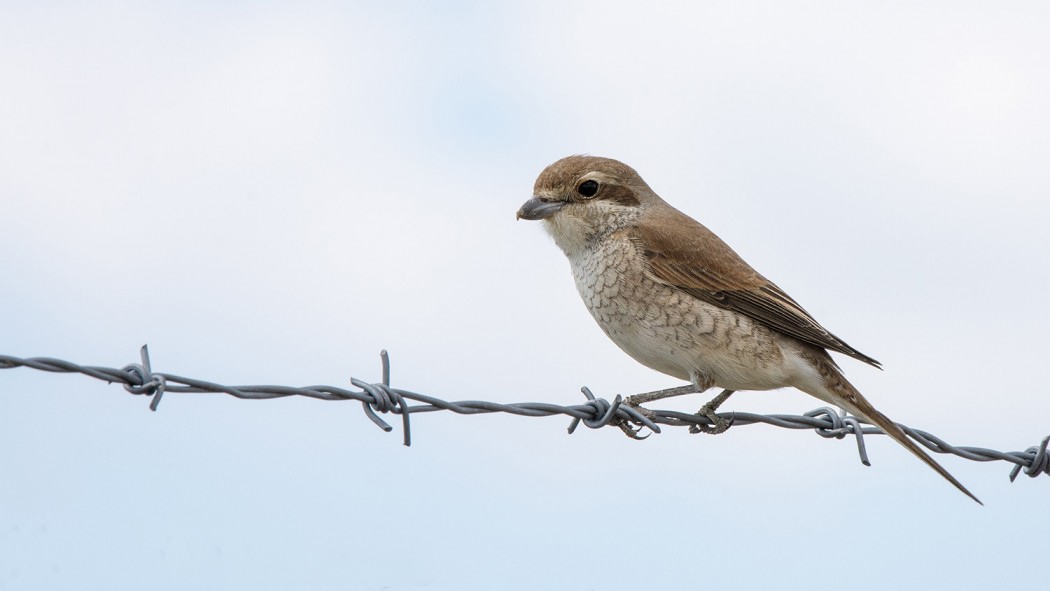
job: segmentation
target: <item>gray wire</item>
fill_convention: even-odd
[[[391,387],[389,357],[385,350],[380,353],[382,364],[382,381],[374,384],[351,377],[351,384],[360,391],[324,385],[297,387],[273,385],[228,386],[197,379],[152,371],[147,346],[140,350],[141,363],[128,365],[121,369],[81,365],[58,359],[42,357],[24,358],[0,355],[0,369],[23,367],[55,373],[78,373],[111,383],[121,383],[128,393],[151,397],[150,409],[156,411],[164,393],[221,393],[244,399],[270,399],[291,396],[301,396],[330,401],[355,400],[361,402],[364,413],[374,423],[388,433],[393,428],[378,415],[390,413],[401,416],[404,446],[411,445],[410,415],[444,410],[466,415],[495,413],[499,412],[532,417],[563,415],[573,418],[567,431],[572,434],[581,422],[589,428],[596,429],[611,425],[649,428],[652,433],[661,433],[660,425],[689,427],[708,426],[712,422],[703,416],[668,410],[653,410],[645,416],[634,408],[622,404],[623,398],[617,395],[612,402],[594,396],[588,388],[581,389],[587,401],[579,405],[563,406],[549,403],[527,402],[510,404],[472,400],[450,402],[432,396]],[[884,434],[881,430],[860,419],[829,407],[822,407],[800,415],[765,415],[737,412],[719,414],[735,427],[760,423],[788,429],[811,429],[824,438],[842,439],[849,435],[855,436],[861,462],[870,466],[864,441],[864,435]],[[907,434],[932,451],[951,454],[978,462],[1005,461],[1014,464],[1009,478],[1013,482],[1021,471],[1033,478],[1041,474],[1050,475],[1050,455],[1047,451],[1050,435],[1022,452],[1003,452],[980,447],[954,446],[927,432],[899,425]]]

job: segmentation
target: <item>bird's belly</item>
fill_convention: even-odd
[[[709,304],[673,287],[658,283],[646,274],[643,260],[630,243],[618,244],[609,240],[592,252],[571,261],[578,291],[591,314],[610,339],[635,360],[655,370],[687,381],[698,375],[714,386],[735,390],[766,390],[791,385],[793,365],[785,361],[780,338],[746,316]]]

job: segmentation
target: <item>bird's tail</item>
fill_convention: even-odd
[[[857,391],[856,402],[852,406],[846,403],[846,409],[854,414],[863,418],[878,427],[893,439],[912,453],[956,487],[956,488],[979,504],[984,504],[951,474],[918,445],[895,423],[882,413],[876,409],[862,396]]]
[[[895,423],[882,413],[873,407],[855,387],[847,381],[828,358],[821,371],[825,378],[825,388],[833,394],[829,399],[825,396],[816,396],[837,405],[873,424],[925,463],[962,492],[979,504],[983,503],[917,444]]]

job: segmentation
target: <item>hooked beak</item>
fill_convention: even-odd
[[[522,205],[516,214],[516,219],[537,220],[545,219],[561,210],[567,203],[563,201],[544,201],[537,197],[533,197]]]

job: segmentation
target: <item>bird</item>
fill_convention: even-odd
[[[537,176],[532,195],[517,211],[516,219],[539,220],[569,261],[579,295],[597,324],[616,345],[643,366],[691,383],[689,388],[675,388],[626,399],[633,407],[664,397],[721,388],[722,392],[699,410],[714,426],[701,429],[716,434],[729,428],[728,422],[714,412],[734,391],[761,391],[792,387],[874,424],[974,501],[981,503],[967,488],[909,438],[901,428],[872,405],[847,379],[828,351],[839,353],[881,369],[881,364],[828,331],[781,288],[755,270],[711,230],[667,203],[630,166],[611,158],[574,154],[551,163]]]

